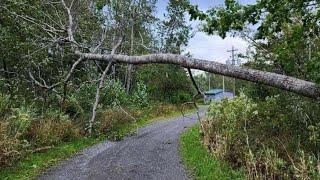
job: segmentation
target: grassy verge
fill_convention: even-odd
[[[209,179],[211,180],[218,179],[216,180],[227,179],[244,179],[244,176],[239,172],[233,170],[225,164],[219,161],[209,153],[207,151],[203,145],[200,138],[199,131],[199,125],[195,125],[182,134],[180,138],[180,153],[182,157],[184,163],[188,168],[191,175],[196,179],[205,180]]]
[[[90,138],[83,138],[70,142],[62,143],[42,153],[34,153],[29,155],[14,165],[5,169],[0,171],[0,179],[8,180],[23,179],[31,179],[35,177],[48,168],[56,164],[60,161],[69,157],[79,151],[85,148],[93,145],[106,139],[102,137]]]
[[[61,143],[48,150],[44,152],[40,152],[34,153],[28,155],[24,158],[11,166],[0,170],[0,179],[8,180],[23,179],[31,179],[39,175],[47,169],[57,164],[61,161],[66,159],[87,147],[89,147],[106,139],[119,140],[129,133],[135,133],[136,128],[144,126],[153,122],[181,115],[179,111],[175,110],[169,111],[171,112],[161,113],[156,115],[151,113],[146,114],[145,116],[138,120],[136,124],[130,123],[117,124],[106,134],[98,137],[86,138],[86,137],[75,140],[74,141]],[[191,112],[193,109],[189,109],[185,112]]]

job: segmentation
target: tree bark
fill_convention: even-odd
[[[96,91],[95,101],[93,105],[92,114],[92,116],[89,122],[88,127],[88,132],[91,136],[92,132],[92,131],[94,123],[96,116],[97,109],[99,104],[100,96],[100,92],[104,86],[104,84],[107,74],[110,69],[112,65],[112,61],[111,60],[105,69],[102,75],[101,74],[101,79],[98,87]]]
[[[111,60],[109,60],[109,62],[107,66],[103,72],[101,76],[99,85],[96,92],[95,103],[94,101],[92,112],[92,116],[89,122],[88,127],[88,132],[91,136],[92,134],[93,127],[95,120],[96,116],[96,112],[99,104],[100,98],[100,92],[104,86],[104,83],[107,76],[108,71],[109,71],[113,64],[113,61]],[[123,37],[121,36],[118,41],[114,46],[111,52],[111,55],[114,55],[118,47],[121,45]],[[82,59],[82,56],[79,58]]]
[[[125,86],[126,90],[126,93],[129,94],[131,83],[132,77],[133,65],[131,64],[129,64],[127,68],[126,79],[126,88]],[[134,35],[133,26],[132,24],[131,31],[131,40],[130,51],[130,55],[133,55],[133,47]]]
[[[197,69],[213,73],[245,80],[270,86],[282,89],[288,91],[293,92],[297,94],[315,99],[320,100],[320,87],[316,84],[312,82],[307,81],[292,77],[279,74],[257,70],[250,69],[242,67],[237,67],[211,61],[192,58],[180,55],[170,54],[154,54],[139,56],[115,55],[106,55],[87,53],[82,53],[77,50],[76,54],[88,60],[92,60],[109,61],[113,60],[114,63],[125,63],[137,65],[142,64],[154,63],[175,64],[179,65],[183,67],[188,68]]]
[[[129,95],[131,83],[132,79],[132,75],[133,65],[131,64],[130,63],[127,67],[126,83],[126,87],[125,87],[127,95],[128,93]]]

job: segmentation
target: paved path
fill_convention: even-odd
[[[92,180],[96,179],[125,180],[180,180],[189,179],[185,169],[181,162],[178,151],[179,136],[182,131],[196,122],[196,114],[188,114],[186,118],[179,117],[165,121],[160,121],[144,127],[140,128],[137,135],[125,138],[123,141],[115,142],[106,141],[100,144],[98,144],[85,150],[69,160],[63,162],[57,167],[50,170],[38,178],[41,179],[88,179]]]

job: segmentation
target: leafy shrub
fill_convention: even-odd
[[[44,117],[45,118],[49,118],[50,120],[50,118],[58,120],[60,122],[70,122],[71,120],[68,114],[64,114],[59,111],[60,110],[56,110],[52,109],[54,110],[50,110],[47,112],[46,113]]]
[[[174,104],[179,104],[193,100],[192,99],[192,97],[190,93],[184,92],[180,92],[179,90],[179,92],[171,97],[170,98],[170,102]]]
[[[79,108],[81,112],[82,110],[85,112],[90,111],[92,108],[92,102],[95,96],[97,85],[93,83],[84,83],[77,89],[75,89],[73,94],[72,95],[74,100],[71,101],[77,101],[76,105],[77,106],[72,109],[76,109],[78,114],[79,112]],[[70,105],[72,105],[72,102],[70,102]],[[81,106],[81,108],[78,107]]]
[[[34,109],[24,105],[20,107],[16,108],[10,108],[6,106],[2,109],[7,109],[0,121],[0,167],[9,165],[24,157],[28,154],[33,152],[35,149],[40,148],[44,146],[51,146],[57,143],[64,141],[68,141],[79,137],[81,132],[79,127],[74,124],[70,119],[69,116],[58,111],[50,110],[45,115],[37,114]],[[8,100],[8,104],[12,104],[12,102]]]
[[[9,165],[16,160],[23,156],[24,152],[23,151],[23,147],[19,139],[16,138],[9,135],[8,134],[8,123],[0,122],[0,167],[7,165]]]
[[[125,90],[120,81],[118,80],[116,80],[112,82],[107,84],[103,91],[101,93],[101,102],[106,106],[112,107],[116,107],[118,104],[122,105],[126,105],[130,104],[129,97],[125,91]]]
[[[244,131],[248,126],[250,122],[254,121],[255,115],[257,115],[257,104],[253,103],[252,101],[242,94],[240,96],[232,100],[224,99],[220,102],[214,102],[210,104],[209,110],[207,113],[207,118],[204,122],[204,131],[206,135],[206,143],[209,147],[211,151],[216,153],[219,156],[230,161],[233,161],[233,165],[239,166],[245,163],[241,157],[243,157],[242,152],[245,152],[246,137]],[[241,126],[241,129],[237,128]]]
[[[284,101],[281,96],[268,97],[263,101],[255,102],[241,93],[240,96],[233,99],[225,99],[220,102],[212,102],[207,113],[206,117],[202,122],[204,134],[204,142],[211,152],[220,158],[225,160],[235,167],[245,167],[248,173],[248,178],[253,179],[312,179],[316,179],[320,177],[320,163],[318,155],[319,153],[319,132],[317,122],[319,120],[317,116],[317,106],[303,101],[296,101],[289,103],[291,101]],[[308,117],[308,124],[306,124],[306,117]],[[300,128],[304,126],[310,128]]]
[[[146,107],[149,105],[149,100],[148,96],[147,89],[146,85],[140,82],[137,83],[137,87],[136,89],[131,97],[131,102],[133,107],[141,108]]]
[[[29,109],[25,107],[20,107],[22,108],[17,108],[10,110],[11,114],[9,115],[0,122],[0,166],[9,165],[13,162],[19,159],[25,155],[30,147],[30,143],[23,138],[28,132],[30,126],[33,120],[34,113]]]
[[[79,116],[84,114],[84,110],[82,106],[82,105],[87,104],[89,104],[87,100],[87,102],[82,102],[77,99],[77,96],[73,95],[72,95],[71,96],[67,98],[65,104],[64,103],[65,113],[66,113],[72,117],[79,117]],[[61,115],[61,113],[59,113],[57,114]]]
[[[8,95],[2,94],[4,95],[0,95],[0,117],[4,117],[7,113],[8,114],[10,104],[9,97]]]
[[[28,129],[32,121],[33,112],[30,110],[24,107],[20,108],[18,108],[12,109],[12,114],[8,118],[9,127],[10,131],[9,131],[12,136],[19,137],[25,133]]]

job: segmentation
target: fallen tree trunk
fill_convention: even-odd
[[[86,53],[76,52],[76,55],[80,56],[88,60],[112,61],[115,63],[125,63],[138,65],[139,64],[157,63],[174,64],[182,66],[182,67],[196,69],[222,75],[236,78],[267,85],[278,88],[288,91],[293,92],[297,94],[315,99],[320,100],[320,87],[316,84],[312,82],[307,81],[292,77],[264,71],[256,70],[228,65],[211,61],[204,60],[191,58],[185,56],[172,54],[155,54],[139,56],[115,55],[106,54],[104,55],[100,54]]]

